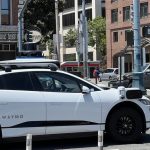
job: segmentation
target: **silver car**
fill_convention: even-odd
[[[118,70],[118,68],[107,68],[107,69],[101,72],[100,71],[99,77],[99,81],[108,80],[117,80]]]

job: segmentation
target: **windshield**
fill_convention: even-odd
[[[106,73],[111,73],[115,70],[113,69],[108,69],[107,68]]]
[[[147,68],[149,64],[145,64],[147,65],[142,66],[142,71],[143,71]]]

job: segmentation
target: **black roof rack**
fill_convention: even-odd
[[[43,69],[41,68],[45,69],[49,69],[53,71],[54,71],[58,70],[58,66],[56,64],[52,63],[0,63],[0,69],[5,70],[7,72],[11,72],[12,69],[31,69],[40,68]]]

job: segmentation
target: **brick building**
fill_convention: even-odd
[[[124,50],[127,44],[127,32],[131,31],[132,30],[132,26],[131,15],[130,16],[131,10],[131,4],[134,2],[131,0],[106,0],[106,20],[107,48],[107,67],[118,67],[118,57],[121,50]],[[140,14],[141,34],[142,37],[142,30],[143,26],[148,25],[150,25],[150,1],[148,0],[140,0]],[[128,47],[124,56],[124,64],[125,72],[130,71],[132,70],[133,54],[133,47]],[[145,52],[143,56],[144,57],[146,58],[146,62],[150,62],[150,44],[147,43],[144,48],[145,48]]]
[[[14,56],[17,48],[17,39],[18,21],[18,1],[20,0],[0,0],[0,60],[7,59],[10,59],[10,57]],[[6,57],[7,55],[7,58]]]

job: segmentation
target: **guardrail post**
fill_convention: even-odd
[[[32,150],[32,134],[27,134],[26,139],[26,150]]]
[[[98,146],[99,150],[103,150],[103,131],[100,131],[99,129],[98,134]]]

